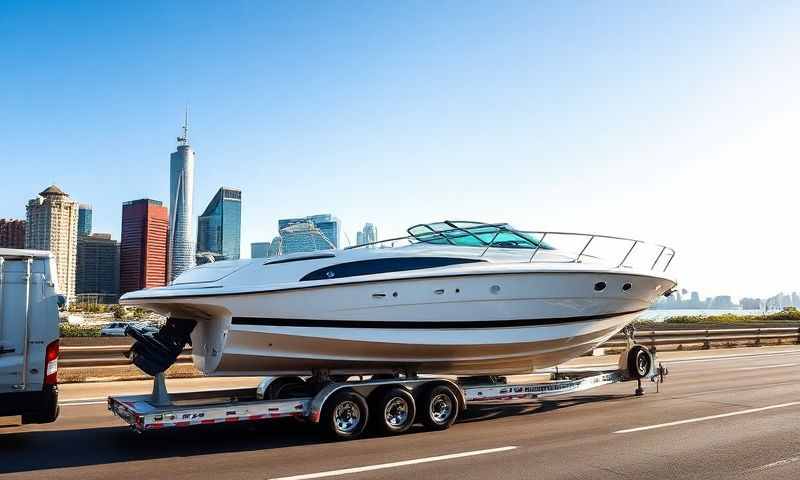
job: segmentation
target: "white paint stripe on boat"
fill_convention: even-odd
[[[448,460],[466,457],[496,453],[512,450],[518,448],[517,446],[507,446],[503,447],[471,451],[416,459],[380,464],[336,470],[314,473],[275,478],[270,480],[303,480],[330,477],[377,470],[433,462]]]
[[[753,472],[762,471],[796,462],[800,460],[800,456],[796,456],[774,462],[754,468],[749,471]]]
[[[800,405],[800,401],[786,403],[750,409],[731,412],[723,414],[687,419],[659,424],[620,430],[612,432],[616,434],[630,433],[656,429],[685,424],[701,422],[716,419],[748,414],[762,412],[764,411]]]
[[[793,367],[799,365],[800,363],[790,363],[786,364],[779,364],[763,366],[747,367],[741,367],[733,370],[741,371],[754,370],[769,369],[776,368]]]

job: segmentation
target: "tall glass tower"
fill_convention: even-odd
[[[197,253],[212,253],[215,257],[227,260],[240,259],[241,205],[241,190],[237,189],[222,187],[217,192],[202,214],[198,219],[197,246]]]
[[[170,192],[169,215],[169,281],[173,280],[184,271],[195,265],[195,252],[193,242],[193,198],[195,153],[189,144],[188,133],[188,108],[183,129],[183,136],[177,138],[178,144],[177,151],[170,155]]]
[[[91,235],[92,231],[92,206],[87,204],[79,204],[78,231],[78,236],[87,236]]]

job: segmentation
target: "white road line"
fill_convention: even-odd
[[[800,365],[800,363],[790,363],[786,364],[780,364],[763,366],[747,367],[741,367],[733,370],[742,371],[753,370],[768,369],[777,368],[792,367]]]
[[[59,406],[74,406],[85,405],[106,404],[108,399],[102,400],[80,401],[71,401],[59,402]]]
[[[793,463],[800,460],[800,456],[792,457],[774,462],[754,468],[750,470],[752,472],[761,471],[769,469],[776,467]]]
[[[329,471],[276,478],[270,480],[303,480],[337,476],[343,475],[411,465],[447,460],[479,455],[495,453],[511,450],[518,448],[517,446],[507,446],[503,447],[444,455],[389,463],[380,464]]]
[[[700,422],[715,419],[741,415],[760,412],[775,409],[793,406],[800,405],[800,401],[786,403],[732,412],[716,415],[701,417],[665,423],[634,428],[615,431],[614,434],[630,433],[655,429],[667,427],[684,424]]]

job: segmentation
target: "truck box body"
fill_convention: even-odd
[[[29,250],[0,249],[0,416],[21,415],[24,423],[39,423],[55,420],[58,414],[56,377],[58,349],[58,309],[60,298],[56,292],[54,263],[49,252]]]

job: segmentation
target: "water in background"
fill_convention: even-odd
[[[662,321],[667,318],[677,316],[706,316],[730,314],[737,315],[764,315],[764,310],[749,310],[735,309],[731,310],[717,309],[651,309],[642,313],[638,318],[644,320]],[[775,311],[770,311],[767,313],[772,313]]]

